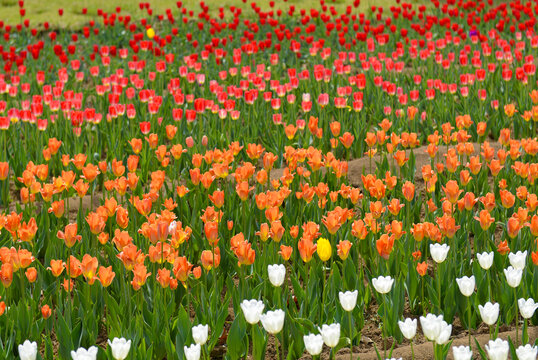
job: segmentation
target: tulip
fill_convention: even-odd
[[[508,255],[511,266],[516,269],[522,270],[524,269],[527,255],[527,251],[523,252],[519,251],[516,253],[509,253]]]
[[[108,343],[111,349],[113,358],[116,360],[122,360],[126,359],[129,353],[131,345],[131,340],[127,340],[124,338],[114,338],[112,341],[108,340]]]
[[[461,293],[468,298],[468,326],[469,344],[469,348],[471,345],[471,302],[470,297],[474,291],[475,285],[475,279],[474,275],[470,277],[465,276],[461,278],[457,278],[456,281]]]
[[[251,300],[243,300],[240,305],[244,315],[247,322],[252,325],[257,324],[260,320],[261,315],[264,309],[264,305],[262,301],[253,299]]]
[[[203,345],[207,342],[208,338],[208,334],[209,326],[200,324],[201,325],[194,326],[192,329],[192,337],[196,344]]]
[[[340,303],[342,307],[345,311],[350,312],[355,308],[357,302],[358,292],[356,289],[355,291],[353,291],[339,292],[339,297]]]
[[[262,324],[265,330],[269,333],[275,336],[276,343],[277,359],[280,360],[279,349],[279,341],[276,335],[282,330],[285,318],[285,313],[282,309],[278,309],[273,311],[269,311],[266,313],[261,315],[260,318]]]
[[[391,289],[394,282],[394,278],[393,280],[390,276],[383,277],[385,276],[380,276],[377,278],[372,279],[372,284],[377,292],[384,294],[388,293]]]
[[[282,309],[278,309],[274,311],[269,311],[264,314],[260,315],[260,319],[265,330],[269,333],[275,335],[281,331],[284,323],[285,313]]]
[[[524,319],[528,319],[532,317],[533,316],[535,311],[538,307],[538,303],[535,303],[533,299],[531,298],[530,298],[526,300],[522,298],[520,298],[517,303],[518,303],[519,310],[521,314]]]
[[[320,354],[322,350],[323,344],[324,343],[322,335],[308,334],[310,335],[304,335],[303,338],[306,350],[311,356],[316,356]]]
[[[357,302],[358,292],[357,290],[353,291],[339,292],[339,297],[340,303],[342,307],[345,311],[350,312],[349,317],[349,328],[350,332],[349,335],[351,340],[350,343],[350,358],[352,358],[353,335],[352,318],[351,313],[355,307]]]
[[[201,348],[200,344],[192,344],[188,347],[184,345],[184,353],[187,360],[199,360],[201,355]]]
[[[282,264],[276,264],[272,265],[268,265],[268,271],[269,279],[272,285],[276,287],[278,287],[282,285],[285,279],[286,271],[286,267]]]
[[[538,347],[528,344],[524,346],[520,346],[516,349],[516,353],[518,360],[536,360],[538,353]]]
[[[324,342],[328,347],[333,348],[338,345],[340,338],[340,324],[338,323],[334,323],[330,325],[324,324],[322,326],[319,330],[322,336]]]
[[[75,351],[71,351],[71,356],[73,360],[96,360],[98,351],[98,348],[95,346],[91,346],[91,347],[87,349],[83,348],[78,348],[76,352]]]
[[[406,339],[411,340],[416,336],[417,324],[417,319],[406,318],[404,321],[398,321],[398,325],[400,330],[402,334]]]
[[[497,303],[494,304],[490,302],[487,302],[484,306],[480,305],[478,306],[481,317],[483,322],[489,326],[493,325],[497,322],[499,314],[499,304]]]
[[[29,340],[25,340],[23,344],[18,345],[18,350],[19,356],[21,360],[35,360],[37,356],[37,343],[35,342],[30,342]]]
[[[420,321],[425,337],[429,340],[441,345],[447,342],[450,336],[452,329],[452,325],[448,325],[443,319],[443,315],[437,316],[433,314],[427,314],[426,317],[422,316],[420,317]]]
[[[407,318],[403,321],[398,321],[398,325],[400,330],[405,338],[411,341],[411,347],[412,359],[414,359],[415,358],[414,353],[413,343],[413,339],[416,335],[417,325],[417,319],[413,319]]]
[[[478,262],[482,269],[487,270],[492,266],[494,258],[494,252],[484,252],[482,253],[478,253],[477,256]]]
[[[385,276],[380,276],[377,278],[372,279],[372,284],[377,292],[381,294],[387,294],[391,290],[394,280],[389,276],[383,277]],[[383,307],[384,311],[383,328],[383,337],[384,357],[386,357],[386,338],[387,314],[387,307],[385,299],[383,298],[384,303]]]
[[[446,244],[440,244],[436,243],[434,244],[430,244],[430,252],[432,257],[435,262],[439,264],[445,261],[446,258],[449,250],[450,250],[450,246]]]
[[[471,360],[472,358],[472,352],[469,346],[453,346],[452,348],[453,352],[454,360]]]
[[[509,345],[508,341],[503,340],[499,338],[495,340],[490,340],[485,346],[487,352],[490,360],[507,360],[509,351]]]
[[[460,290],[460,291],[464,296],[469,297],[471,296],[474,291],[475,287],[475,279],[474,275],[470,277],[465,276],[461,278],[457,278],[456,281]]]
[[[514,288],[518,287],[521,281],[522,277],[522,271],[521,269],[517,269],[511,266],[510,266],[506,269],[504,269],[504,273],[508,284],[510,287]]]

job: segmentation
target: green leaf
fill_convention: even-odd
[[[232,359],[237,359],[242,357],[246,348],[245,338],[246,332],[246,324],[243,316],[237,316],[233,322],[230,328],[227,340],[228,353]]]

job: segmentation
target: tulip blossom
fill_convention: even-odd
[[[278,287],[282,285],[285,279],[286,271],[286,269],[284,265],[280,264],[275,264],[273,265],[268,265],[268,271],[269,279],[272,285],[276,287]]]
[[[282,309],[278,309],[273,311],[268,311],[267,313],[260,315],[260,320],[265,330],[269,333],[275,335],[281,331],[284,323],[285,313]]]
[[[312,356],[316,356],[320,354],[324,343],[323,337],[324,336],[320,335],[313,334],[303,335],[303,340],[305,345],[306,351]]]
[[[487,302],[486,304],[478,306],[480,314],[481,317],[483,322],[490,326],[494,325],[497,321],[499,314],[499,305],[498,303],[492,304],[491,302]]]
[[[131,340],[127,340],[124,338],[114,338],[112,341],[108,340],[108,344],[111,348],[112,354],[115,360],[122,360],[126,359],[129,353],[131,345]]]
[[[330,325],[324,324],[322,326],[319,330],[322,336],[324,342],[328,347],[333,348],[339,343],[340,337],[340,324],[336,323],[334,323]]]
[[[192,329],[192,337],[196,344],[203,345],[207,342],[208,338],[208,334],[209,326],[200,324],[201,325],[194,326]]]
[[[243,300],[240,305],[246,320],[248,323],[253,325],[258,323],[262,314],[265,305],[261,301],[253,299],[251,300]]]
[[[490,340],[485,346],[486,352],[487,350],[488,355],[491,360],[504,360],[508,359],[509,345],[508,341],[503,340],[499,338],[495,340]]]
[[[25,340],[23,344],[18,345],[18,350],[19,356],[21,360],[35,360],[37,356],[37,343],[35,342],[30,342],[29,340]]]

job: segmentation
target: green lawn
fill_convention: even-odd
[[[47,20],[53,27],[72,28],[78,28],[86,24],[90,18],[96,18],[98,9],[108,12],[114,12],[116,7],[121,7],[123,13],[128,13],[134,18],[146,17],[148,13],[140,11],[137,0],[89,0],[85,1],[75,0],[25,0],[26,18],[30,19],[30,26],[38,27]],[[18,0],[0,0],[0,19],[8,24],[18,24],[20,20]],[[250,6],[250,0],[245,4],[242,0],[206,0],[212,15],[218,14],[218,7],[228,8],[234,6],[243,8],[246,13],[252,13]],[[290,0],[286,2],[279,0],[275,0],[275,9],[287,10],[292,3],[297,9],[304,8],[320,8],[318,0]],[[155,14],[163,14],[167,8],[171,8],[176,15],[178,12],[175,1],[165,0],[150,0],[150,4]],[[358,11],[365,11],[370,5],[389,6],[396,4],[396,0],[362,0]],[[327,0],[327,6],[335,6],[339,12],[345,10],[346,6],[352,5],[352,1],[336,0],[333,4],[332,0]],[[199,0],[183,0],[184,6],[197,12],[199,11]],[[269,9],[269,0],[259,0],[258,4],[264,10]],[[81,14],[83,7],[88,9],[88,15]],[[63,16],[59,16],[58,11],[61,7],[64,11]]]

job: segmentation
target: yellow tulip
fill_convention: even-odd
[[[152,39],[155,35],[155,33],[154,29],[150,27],[150,28],[147,29],[146,33],[148,38]]]
[[[325,238],[320,238],[317,242],[317,253],[320,259],[321,260],[325,262],[326,261],[330,259],[332,254],[332,247],[329,241]]]

